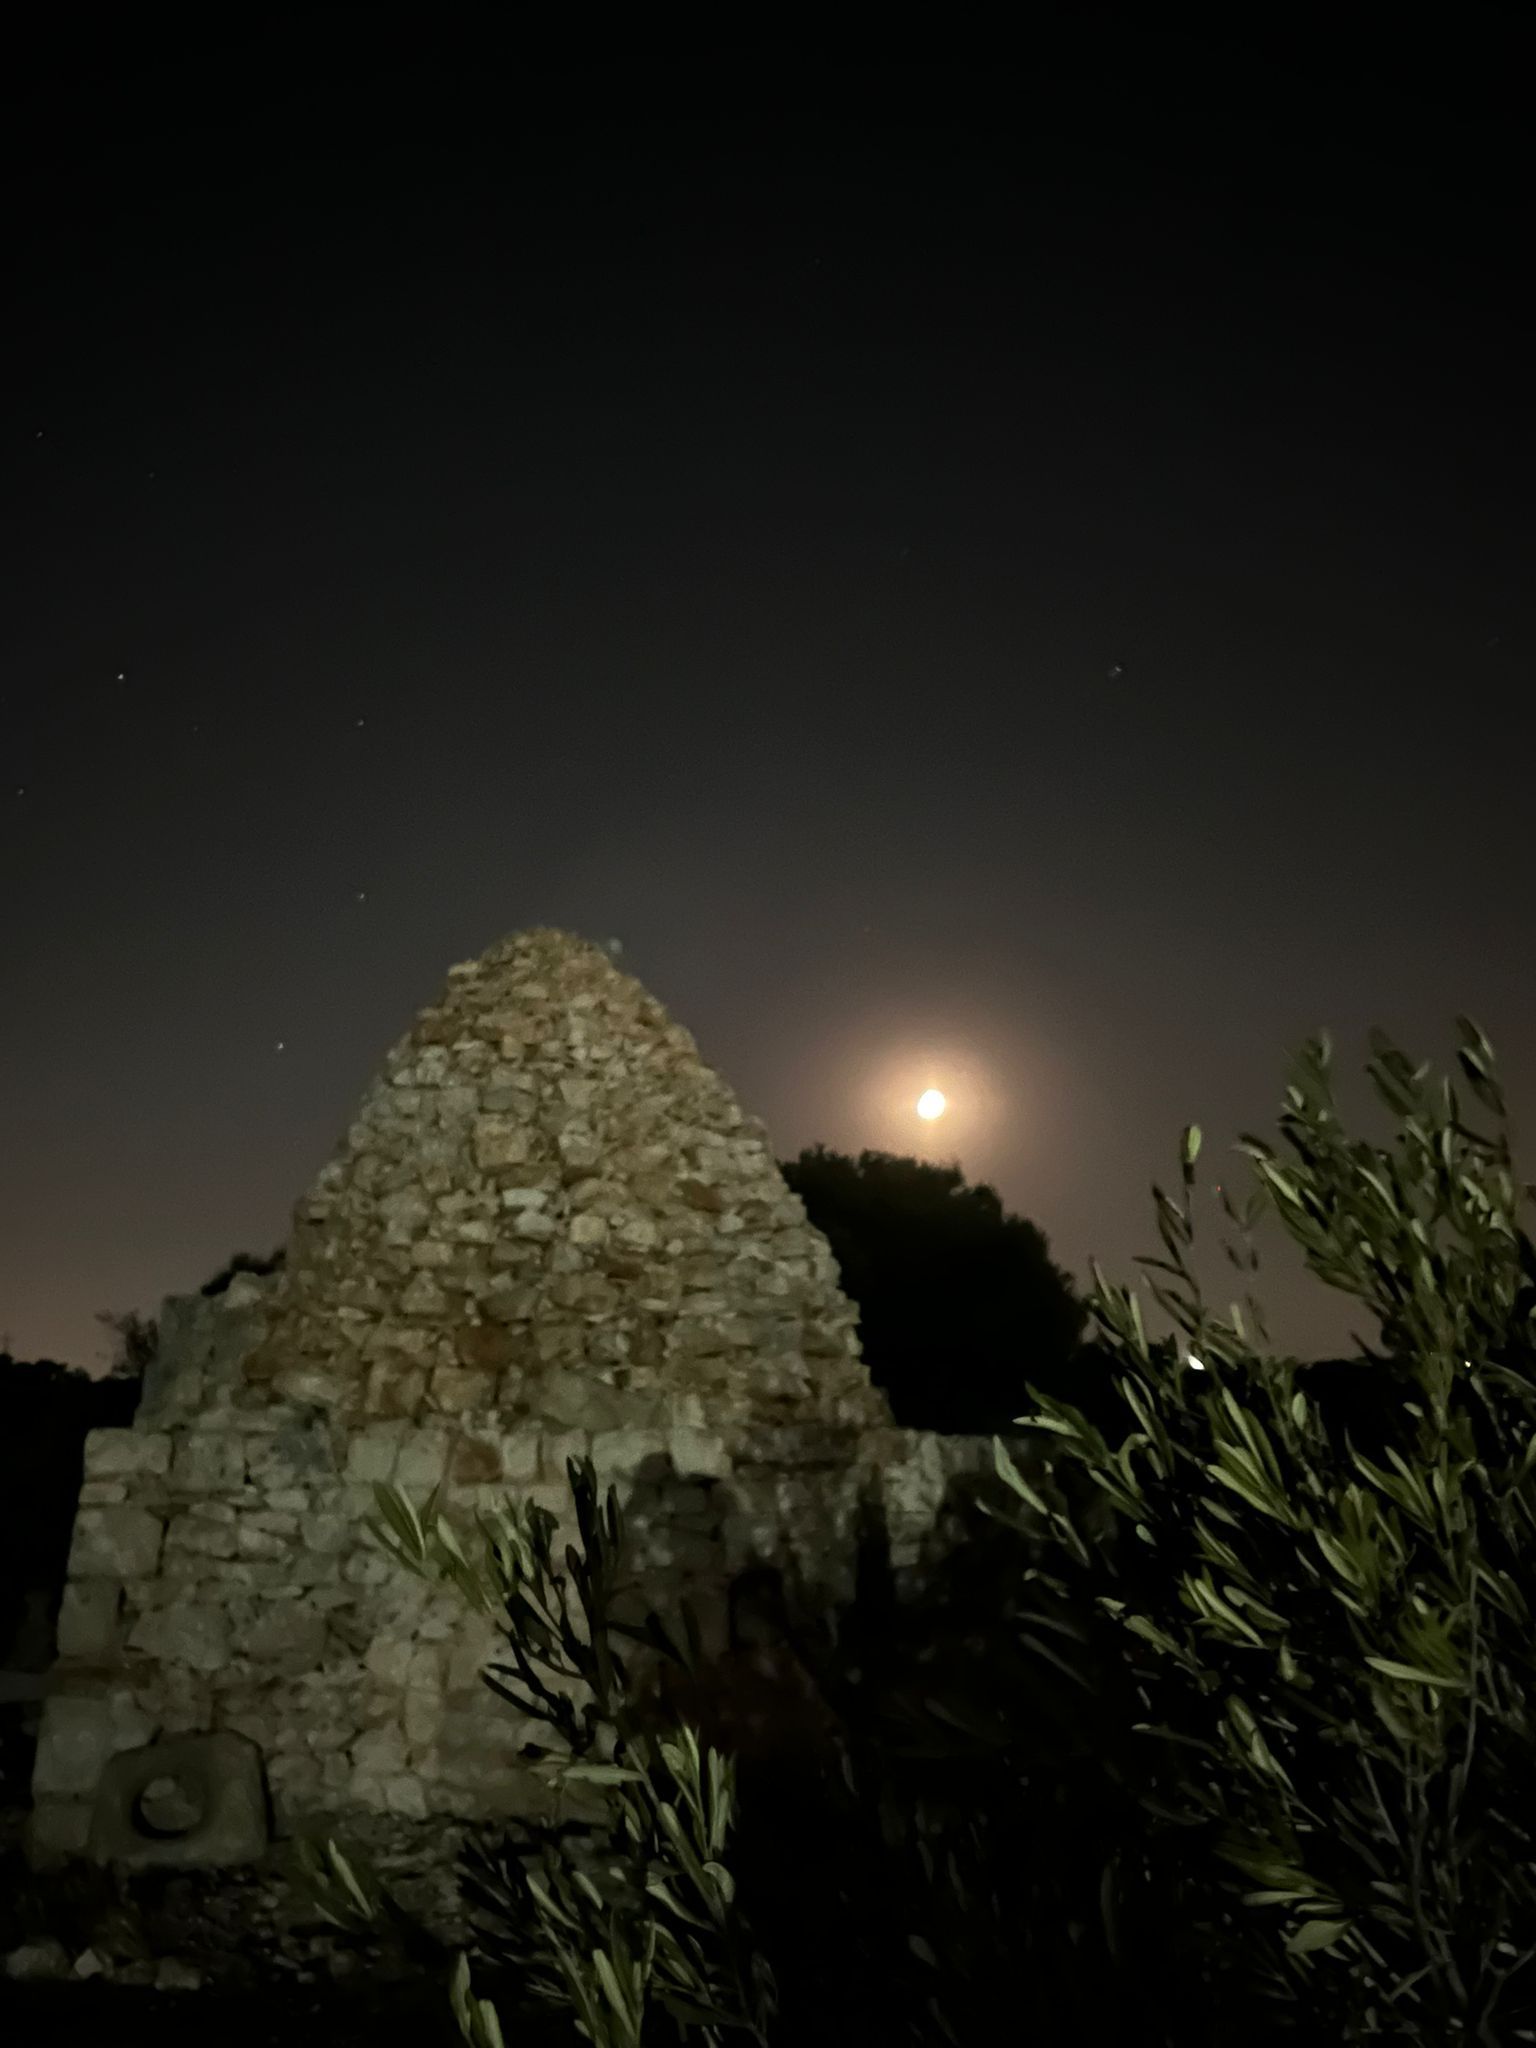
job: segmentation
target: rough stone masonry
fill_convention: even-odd
[[[450,970],[446,987],[389,1053],[338,1153],[297,1207],[282,1271],[163,1305],[159,1355],[134,1427],[91,1436],[34,1778],[33,1857],[42,1862],[88,1853],[98,1788],[113,1758],[192,1733],[244,1736],[258,1752],[278,1834],[350,1814],[475,1823],[529,1807],[531,1782],[516,1753],[528,1733],[479,1680],[495,1637],[452,1599],[400,1573],[365,1532],[376,1481],[394,1481],[419,1498],[441,1481],[450,1512],[529,1494],[568,1517],[565,1460],[586,1452],[627,1499],[647,1584],[659,1605],[688,1590],[703,1606],[750,1563],[792,1561],[825,1585],[848,1567],[854,1512],[871,1490],[887,1512],[899,1565],[919,1568],[953,1479],[988,1462],[989,1443],[898,1432],[858,1356],[855,1309],[840,1292],[833,1256],[780,1176],[763,1132],[654,999],[599,948],[554,930],[532,930]]]

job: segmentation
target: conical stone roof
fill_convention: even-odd
[[[283,1272],[271,1298],[266,1339],[245,1364],[249,1395],[321,1403],[348,1420],[482,1413],[579,1429],[790,1422],[856,1429],[890,1423],[857,1352],[854,1308],[841,1293],[832,1254],[779,1173],[763,1132],[652,996],[596,946],[559,930],[531,929],[450,970],[445,990],[389,1053],[339,1151],[297,1208]]]

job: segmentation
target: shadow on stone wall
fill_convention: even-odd
[[[1107,1859],[1126,1840],[1126,1799],[1105,1767],[1108,1743],[1095,1702],[1069,1658],[1029,1637],[1028,1546],[984,1511],[996,1482],[964,1474],[949,1481],[927,1554],[914,1561],[906,1533],[872,1484],[857,1497],[847,1559],[788,1554],[773,1542],[744,1557],[724,1533],[752,1514],[731,1480],[714,1489],[715,1549],[710,1553],[696,1502],[696,1599],[714,1570],[705,1659],[693,1673],[657,1666],[644,1696],[658,1729],[684,1721],[736,1759],[740,1817],[729,1857],[743,1908],[780,1979],[782,2038],[800,2043],[841,2040],[853,2026],[863,2038],[902,2040],[942,1974],[948,2016],[973,2040],[1027,1988],[1034,2038],[1047,2043],[1134,2036],[1134,2019],[1100,1905]],[[497,1982],[496,1905],[514,1894],[505,1866],[556,1844],[579,1858],[600,1838],[580,1822],[521,1821],[471,1838],[466,1889],[488,1966],[485,1988],[515,2012],[518,1982],[507,1960]],[[638,1558],[687,1527],[688,1493],[660,1460],[638,1475],[624,1510]],[[1138,1949],[1135,1929],[1120,1933],[1143,1994],[1166,1962]]]

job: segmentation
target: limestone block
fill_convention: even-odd
[[[699,1297],[691,1297],[688,1303],[690,1313],[676,1321],[669,1337],[669,1355],[680,1362],[726,1356],[735,1346],[737,1339],[732,1320],[723,1315],[695,1313]]]
[[[505,1325],[525,1323],[533,1319],[541,1306],[543,1294],[542,1287],[529,1283],[505,1283],[490,1290],[481,1300],[482,1313],[493,1322]]]
[[[231,1649],[229,1626],[223,1609],[206,1603],[184,1602],[144,1614],[130,1631],[128,1647],[172,1665],[184,1665],[196,1671],[212,1672],[223,1668],[230,1659]]]
[[[600,1166],[602,1159],[602,1148],[595,1134],[579,1127],[563,1129],[556,1138],[556,1147],[562,1162],[568,1171],[578,1174],[591,1172]]]
[[[427,1405],[438,1412],[457,1413],[488,1410],[494,1401],[495,1373],[489,1370],[470,1370],[458,1367],[437,1366],[428,1384]]]
[[[538,1324],[532,1332],[532,1347],[534,1359],[542,1366],[567,1366],[579,1369],[584,1358],[586,1346],[586,1331],[581,1325],[569,1322],[562,1324],[551,1321]]]
[[[266,1508],[275,1514],[281,1514],[291,1517],[303,1514],[312,1505],[312,1496],[309,1488],[299,1487],[270,1489],[264,1496]]]
[[[798,1423],[769,1424],[755,1423],[742,1432],[739,1455],[742,1463],[777,1468],[838,1470],[849,1464],[861,1447],[851,1432],[832,1429],[822,1425]]]
[[[473,1124],[471,1139],[474,1163],[481,1171],[493,1171],[517,1167],[526,1163],[530,1155],[530,1135],[523,1125],[508,1116],[483,1115]]]
[[[267,1779],[274,1806],[285,1819],[317,1809],[322,1799],[324,1779],[321,1761],[310,1755],[287,1754],[268,1758]]]
[[[624,1250],[647,1254],[654,1251],[660,1235],[654,1219],[642,1213],[632,1212],[613,1218],[609,1227],[613,1242]]]
[[[400,1298],[400,1306],[403,1313],[412,1316],[437,1319],[444,1315],[448,1307],[448,1300],[441,1288],[426,1273],[420,1273],[405,1289]]]
[[[78,1498],[81,1506],[111,1505],[125,1503],[129,1497],[129,1482],[125,1479],[87,1480],[81,1484]]]
[[[92,1814],[89,1848],[94,1860],[127,1868],[196,1868],[235,1865],[260,1859],[266,1849],[269,1835],[266,1794],[256,1745],[229,1730],[213,1734],[169,1739],[117,1756],[104,1773]]]
[[[545,1373],[528,1387],[528,1400],[540,1422],[561,1429],[607,1432],[624,1427],[630,1419],[628,1402],[604,1383],[583,1376],[576,1368]]]
[[[115,1723],[113,1705],[109,1697],[57,1695],[44,1702],[33,1772],[33,1786],[35,1795],[76,1797],[92,1795],[103,1771],[115,1748]]]
[[[403,1713],[403,1727],[406,1738],[413,1751],[419,1751],[428,1747],[435,1741],[442,1714],[442,1698],[439,1692],[413,1688],[405,1693]]]
[[[254,1662],[287,1676],[296,1676],[315,1670],[325,1659],[329,1631],[324,1615],[290,1600],[269,1605],[245,1633],[240,1648]]]
[[[297,1513],[266,1506],[257,1508],[243,1508],[240,1514],[237,1526],[240,1530],[256,1530],[279,1537],[294,1538],[298,1533],[301,1519]],[[307,1507],[311,1504],[301,1496],[302,1504]]]
[[[588,1455],[591,1447],[591,1436],[584,1431],[545,1432],[540,1438],[540,1472],[543,1480],[562,1495],[562,1512],[569,1512],[569,1498],[566,1467],[568,1460],[579,1460]]]
[[[356,1771],[374,1777],[384,1777],[404,1770],[407,1760],[407,1747],[403,1728],[391,1723],[362,1732],[352,1746],[351,1754]]]
[[[456,1437],[451,1450],[448,1469],[449,1477],[455,1486],[484,1486],[503,1479],[503,1471],[501,1439],[493,1433],[465,1431]]]
[[[421,1821],[427,1818],[428,1808],[425,1789],[419,1776],[414,1773],[402,1773],[386,1779],[383,1785],[383,1804],[386,1811],[406,1819]]]
[[[409,1325],[396,1321],[378,1326],[368,1337],[363,1348],[366,1357],[371,1361],[392,1365],[422,1365],[436,1353],[439,1341],[433,1329]]]
[[[168,1559],[174,1554],[190,1553],[202,1558],[233,1559],[238,1551],[238,1537],[233,1513],[218,1514],[195,1509],[176,1519],[170,1526],[166,1539],[166,1550]]]
[[[351,1437],[348,1444],[345,1470],[348,1481],[370,1485],[389,1482],[393,1475],[397,1457],[404,1439],[403,1430],[396,1423],[369,1426]]]
[[[338,1513],[312,1514],[304,1523],[299,1540],[305,1554],[314,1559],[326,1560],[335,1558],[349,1548],[361,1533],[349,1515]]]
[[[209,1678],[184,1667],[163,1667],[149,1683],[142,1676],[136,1679],[137,1696],[161,1735],[202,1732],[211,1725],[212,1697]]]
[[[446,1647],[445,1694],[449,1697],[468,1693],[472,1695],[487,1664],[495,1658],[502,1647],[502,1637],[489,1619],[476,1615],[460,1623],[454,1638]]]
[[[358,1550],[346,1559],[342,1568],[342,1579],[347,1584],[360,1587],[379,1587],[388,1583],[400,1568],[376,1550]]]
[[[159,1518],[143,1508],[123,1505],[84,1507],[77,1513],[69,1561],[69,1576],[76,1579],[95,1578],[129,1579],[153,1576],[158,1562],[165,1527]]]
[[[520,1336],[511,1329],[490,1323],[461,1324],[454,1333],[454,1353],[460,1365],[470,1370],[498,1373],[516,1360],[520,1346]]]
[[[382,1363],[373,1367],[367,1377],[364,1404],[368,1414],[384,1418],[411,1418],[417,1413],[425,1392],[428,1377],[421,1367],[391,1363]]]
[[[5,1958],[5,1975],[13,1981],[32,1982],[55,1980],[67,1977],[71,1972],[70,1956],[63,1944],[50,1937],[42,1937],[21,1945],[8,1953]]]
[[[330,1408],[341,1405],[350,1389],[347,1373],[311,1365],[289,1367],[276,1373],[273,1378],[274,1391],[282,1398],[297,1405]]]
[[[420,1643],[413,1651],[407,1682],[410,1688],[438,1693],[442,1690],[449,1653],[439,1643]],[[455,1630],[460,1625],[455,1615]]]
[[[171,1438],[167,1433],[124,1428],[94,1430],[85,1437],[84,1471],[88,1479],[102,1479],[131,1474],[165,1474],[170,1466]]]
[[[95,1660],[108,1657],[116,1646],[123,1589],[121,1582],[105,1578],[80,1580],[65,1585],[57,1626],[57,1649],[60,1657],[77,1660]]]
[[[446,1474],[449,1442],[446,1431],[424,1429],[404,1444],[396,1462],[395,1483],[413,1495],[434,1488],[442,1482]]]
[[[590,1453],[599,1485],[605,1484],[614,1478],[634,1474],[649,1460],[665,1460],[668,1454],[668,1434],[660,1430],[612,1429],[592,1432]]]
[[[931,1521],[942,1500],[947,1478],[940,1441],[935,1435],[923,1434],[910,1439],[905,1456],[887,1464],[882,1477],[882,1490],[887,1512],[894,1523],[921,1523]]]
[[[723,1438],[710,1431],[697,1427],[675,1426],[666,1434],[665,1445],[675,1470],[680,1477],[729,1478],[734,1464]]]
[[[538,1433],[532,1429],[505,1434],[501,1440],[502,1476],[509,1487],[520,1487],[532,1484],[537,1479],[540,1463],[540,1441]]]
[[[224,1291],[223,1298],[227,1308],[233,1311],[243,1311],[258,1307],[266,1301],[272,1289],[275,1276],[237,1273],[230,1280]]]
[[[179,1493],[225,1494],[238,1491],[246,1481],[246,1450],[242,1437],[205,1430],[194,1430],[182,1436],[177,1443],[171,1469],[171,1486]]]
[[[381,1636],[371,1644],[364,1658],[364,1666],[368,1673],[382,1685],[403,1690],[406,1685],[412,1657],[415,1652],[413,1643],[409,1639]]]

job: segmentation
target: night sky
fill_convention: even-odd
[[[1326,1022],[1353,1063],[1373,1021],[1439,1056],[1468,1009],[1500,1047],[1518,1116],[1536,1111],[1532,824],[1529,155],[1512,51],[1464,15],[1453,51],[1151,42],[1117,29],[1016,62],[764,70],[741,53],[602,76],[312,10],[303,28],[9,65],[0,746],[0,1344],[95,1365],[107,1342],[94,1317],[197,1287],[236,1249],[269,1250],[382,1056],[455,961],[530,923],[611,938],[789,1153],[812,1141],[953,1155],[1041,1225],[1070,1271],[1156,1249],[1147,1183],[1172,1171],[1179,1125],[1198,1118],[1213,1149],[1274,1119],[1289,1049]],[[1307,1349],[1339,1334],[1320,1289],[1277,1279],[1279,1336]],[[911,1108],[931,1083],[955,1105],[931,1128]]]

